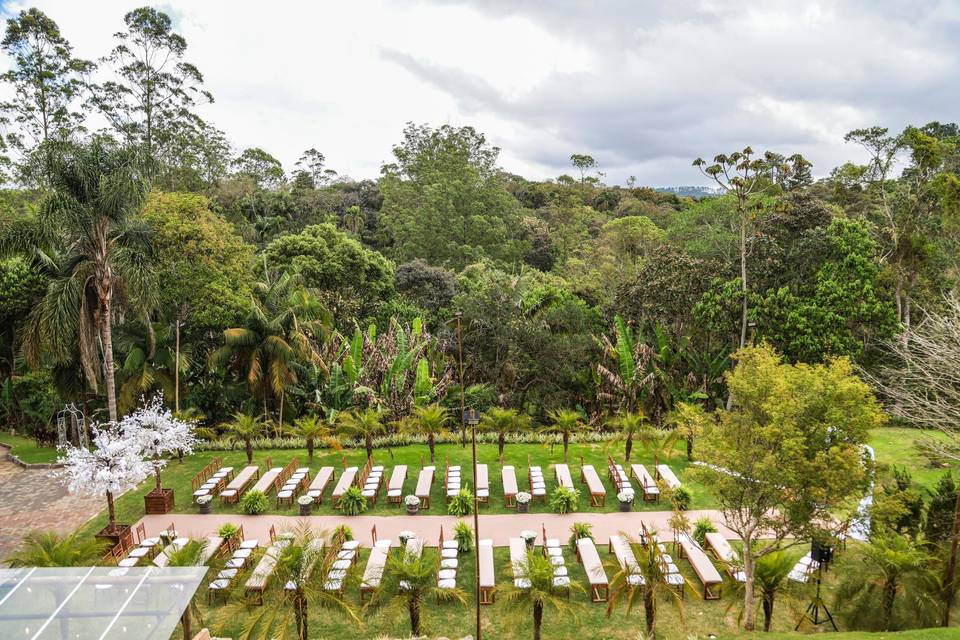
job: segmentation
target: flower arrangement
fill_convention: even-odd
[[[407,495],[404,499],[405,506],[410,507],[419,507],[421,503],[420,498],[416,496],[411,494],[412,495]]]
[[[411,531],[402,531],[398,534],[398,538],[402,547],[405,547],[408,541],[415,538],[416,534]]]
[[[619,502],[626,503],[632,503],[634,499],[635,495],[634,491],[631,489],[625,489],[617,494],[617,498]]]
[[[520,532],[520,537],[529,545],[535,541],[537,537],[537,532],[530,530],[524,530]]]
[[[214,497],[210,495],[203,495],[198,497],[195,500],[198,505],[206,505],[211,503]]]
[[[308,495],[302,495],[297,498],[298,505],[304,506],[308,506],[313,504],[314,498]]]
[[[532,496],[529,492],[518,492],[515,497],[517,503],[526,504],[530,503]]]

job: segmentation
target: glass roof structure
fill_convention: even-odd
[[[0,637],[4,640],[168,640],[207,571],[207,567],[140,567],[128,568],[106,567],[82,567],[78,568],[29,568],[0,570]]]

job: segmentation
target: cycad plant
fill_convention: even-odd
[[[504,453],[506,434],[525,431],[530,428],[531,420],[529,416],[514,409],[497,407],[492,407],[482,415],[479,425],[480,430],[496,433],[498,442],[498,457],[502,462]]]
[[[344,434],[361,439],[364,443],[368,460],[373,457],[374,438],[385,433],[386,428],[382,420],[384,414],[377,408],[366,408],[345,413],[338,415],[339,431]]]
[[[788,592],[789,584],[787,578],[795,563],[794,559],[781,551],[761,556],[756,559],[754,569],[754,585],[760,600],[764,618],[763,630],[769,633],[773,617],[774,607],[777,597]],[[742,594],[731,601],[731,605],[742,604],[743,598]],[[738,589],[743,590],[743,583],[736,582]],[[743,618],[743,610],[738,617]]]
[[[138,171],[135,153],[100,138],[85,146],[62,144],[45,148],[46,171],[50,188],[33,218],[16,222],[0,233],[0,255],[26,254],[52,275],[46,293],[31,312],[23,336],[24,353],[29,363],[38,364],[45,355],[48,362],[61,363],[71,361],[79,350],[79,362],[88,384],[95,392],[103,380],[111,422],[118,419],[113,342],[113,324],[124,304],[147,308],[152,285],[150,236],[148,227],[136,218],[146,194],[145,183]]]
[[[373,607],[384,607],[388,615],[405,609],[409,619],[412,636],[417,637],[423,635],[425,603],[428,599],[435,599],[442,602],[466,603],[466,596],[460,588],[444,589],[438,588],[436,559],[410,552],[406,549],[402,549],[388,557],[381,586],[369,605]]]
[[[232,421],[226,424],[227,434],[230,439],[235,442],[242,442],[244,445],[248,464],[251,464],[253,459],[253,440],[263,435],[264,431],[264,425],[259,417],[241,413],[236,413],[233,417]]]
[[[663,553],[657,544],[641,545],[627,539],[636,560],[636,566],[619,570],[610,581],[610,593],[607,605],[607,617],[611,616],[614,610],[625,605],[628,616],[636,606],[642,606],[645,616],[646,638],[655,637],[658,606],[661,598],[665,598],[679,608],[681,604],[681,597],[674,588],[667,584],[664,569],[666,565]]]
[[[573,410],[555,410],[549,414],[550,424],[541,430],[541,432],[561,435],[564,455],[564,463],[568,462],[568,452],[570,437],[586,430],[587,426],[583,421],[580,413]]]
[[[518,587],[515,582],[499,592],[503,601],[507,607],[522,615],[529,613],[532,620],[533,640],[540,640],[544,614],[550,610],[558,617],[570,617],[576,624],[577,604],[570,597],[570,591],[585,592],[584,588],[579,582],[571,581],[568,586],[561,588],[554,587],[554,567],[548,558],[537,552],[528,552],[525,562],[506,567],[506,573],[525,578],[529,584],[527,588]]]
[[[106,551],[106,544],[89,537],[81,537],[77,533],[62,535],[54,531],[31,531],[24,536],[22,546],[7,557],[6,562],[10,567],[74,567],[93,566],[101,559]]]

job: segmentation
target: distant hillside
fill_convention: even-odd
[[[721,192],[718,188],[699,186],[674,186],[670,187],[655,187],[655,190],[659,192],[671,193],[680,196],[695,197],[700,198],[717,196]]]

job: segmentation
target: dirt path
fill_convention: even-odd
[[[25,469],[8,460],[6,448],[0,447],[0,560],[5,558],[18,547],[24,534],[31,529],[54,529],[66,533],[71,532],[100,511],[105,503],[101,499],[70,495],[65,484],[54,476],[54,469]]]

